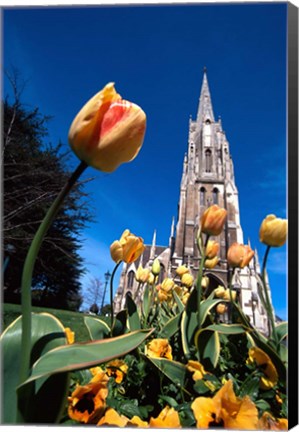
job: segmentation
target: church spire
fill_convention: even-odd
[[[197,117],[197,123],[201,125],[208,119],[212,122],[214,122],[214,116],[211,98],[208,82],[207,75],[207,70],[205,66],[204,71],[203,78],[200,96]]]

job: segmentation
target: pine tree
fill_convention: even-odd
[[[38,227],[48,209],[68,178],[70,174],[67,168],[68,162],[68,153],[63,155],[61,142],[55,146],[43,143],[48,132],[46,126],[49,118],[40,114],[38,109],[25,109],[17,98],[14,104],[9,104],[7,100],[3,103],[4,126],[3,153],[3,228],[4,250],[4,301],[16,302],[20,301],[20,288],[22,268],[29,246]],[[86,194],[83,189],[83,183],[78,183],[66,200],[54,223],[50,228],[44,240],[35,265],[32,288],[34,303],[39,305],[77,310],[82,302],[80,291],[80,277],[83,271],[83,261],[79,254],[80,244],[79,236],[82,230],[92,218],[90,210],[85,201]]]

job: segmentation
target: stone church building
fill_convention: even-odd
[[[184,157],[177,219],[176,226],[174,218],[171,225],[169,242],[167,246],[156,246],[156,232],[154,232],[152,244],[147,246],[139,260],[129,265],[123,265],[119,286],[114,300],[115,312],[124,308],[126,293],[130,293],[134,298],[138,284],[135,279],[135,273],[140,263],[144,267],[150,267],[154,259],[158,258],[161,264],[160,280],[168,276],[175,277],[175,271],[178,266],[185,264],[196,274],[199,268],[200,255],[196,245],[196,236],[199,226],[201,216],[206,208],[213,204],[217,204],[227,209],[227,220],[226,225],[221,235],[215,238],[220,244],[219,261],[215,268],[204,273],[210,278],[209,291],[220,285],[228,287],[229,271],[226,257],[229,246],[234,242],[247,243],[244,239],[240,219],[238,191],[235,182],[233,161],[231,156],[229,143],[221,125],[221,119],[215,120],[206,69],[204,72],[196,119],[189,118],[188,150]],[[255,254],[249,266],[243,269],[237,269],[233,282],[233,287],[237,292],[237,298],[245,314],[250,317],[250,321],[256,328],[264,333],[268,332],[268,320],[264,309],[260,302],[258,294],[258,282],[257,273],[261,273],[257,250]],[[227,321],[229,317],[225,314],[222,321]],[[268,286],[270,299],[271,294]]]

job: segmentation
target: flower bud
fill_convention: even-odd
[[[194,280],[193,276],[189,273],[186,273],[182,275],[181,279],[181,283],[185,286],[189,288],[193,286]]]
[[[211,269],[212,269],[217,265],[219,261],[219,257],[217,256],[216,256],[212,259],[207,259],[205,260],[205,264],[204,264],[206,268]]]
[[[209,240],[207,244],[205,254],[206,254],[206,258],[211,259],[215,258],[215,257],[219,251],[219,243],[213,240]]]
[[[240,244],[236,242],[230,246],[228,251],[227,258],[228,262],[231,267],[236,267],[243,268],[248,265],[254,255],[254,251],[249,247],[251,246]]]
[[[180,266],[176,269],[176,273],[180,276],[181,276],[186,273],[189,273],[189,269],[185,266],[187,265],[182,265]]]
[[[138,237],[132,234],[127,228],[123,233],[119,241],[117,240],[112,243],[110,247],[110,253],[113,260],[117,263],[121,261],[121,260],[127,263],[131,263],[137,260],[143,252],[145,248],[142,237]]]
[[[227,306],[225,304],[221,303],[216,306],[216,311],[218,314],[222,314],[226,312],[227,310]]]
[[[261,242],[269,246],[279,247],[283,245],[286,241],[288,225],[288,221],[285,219],[276,218],[276,215],[271,214],[266,217],[263,221],[261,225],[259,234]]]
[[[152,273],[156,276],[158,276],[160,272],[161,268],[160,263],[157,257],[153,262],[151,272],[152,270]]]
[[[206,209],[201,218],[201,231],[206,234],[216,236],[222,232],[227,215],[227,211],[223,208],[221,208],[217,205],[213,205]]]
[[[135,277],[136,281],[140,283],[144,283],[148,281],[150,274],[150,270],[148,269],[143,268],[140,264],[136,272]]]
[[[206,289],[209,285],[209,278],[207,276],[203,276],[202,279],[201,284],[202,288]]]
[[[104,172],[113,172],[120,164],[133,160],[137,155],[142,145],[144,137],[146,125],[146,115],[140,107],[130,102],[123,100],[119,94],[115,91],[114,83],[108,83],[103,89],[89,100],[83,107],[74,119],[70,128],[68,138],[71,147],[78,157],[89,165]]]
[[[233,290],[232,289],[231,294],[229,289],[226,289],[222,297],[225,300],[230,301],[232,296],[232,300],[235,301],[237,297],[237,292]]]

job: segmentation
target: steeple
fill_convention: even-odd
[[[212,122],[214,122],[214,116],[211,98],[208,82],[207,75],[207,70],[205,66],[204,71],[203,78],[200,96],[199,101],[197,117],[197,124],[202,125],[207,119],[211,121]]]
[[[150,251],[150,260],[154,260],[155,258],[156,242],[156,230],[155,228],[153,235],[152,243]]]

